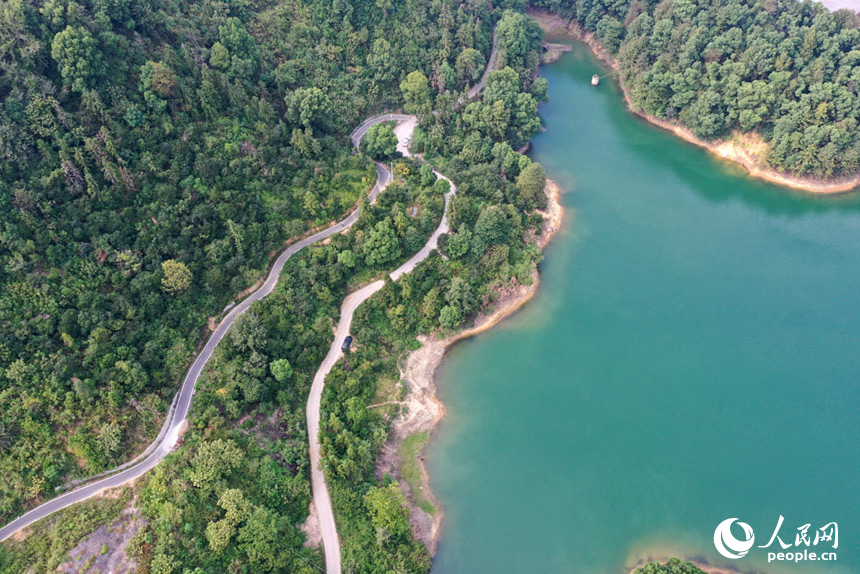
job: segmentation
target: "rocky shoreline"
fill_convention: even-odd
[[[534,296],[539,286],[539,272],[534,270],[531,285],[513,284],[503,287],[491,308],[480,314],[473,326],[449,337],[423,336],[419,338],[422,347],[408,354],[401,367],[401,381],[405,383],[406,395],[401,404],[400,414],[393,420],[390,434],[377,466],[377,476],[388,474],[398,480],[410,507],[410,520],[415,536],[425,544],[432,555],[434,555],[444,515],[429,485],[429,477],[424,462],[423,448],[416,454],[421,476],[421,497],[435,508],[432,514],[420,507],[403,476],[399,454],[406,438],[417,433],[432,433],[445,413],[444,405],[436,397],[435,375],[447,349],[456,342],[473,336],[489,329],[518,310]],[[539,212],[545,217],[542,232],[533,237],[533,243],[542,251],[559,228],[565,215],[560,200],[560,187],[548,178],[545,189],[548,201],[546,209]]]

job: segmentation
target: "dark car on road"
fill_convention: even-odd
[[[342,345],[342,351],[348,351],[350,348],[353,341],[353,337],[351,336],[347,336],[344,340],[343,344]]]

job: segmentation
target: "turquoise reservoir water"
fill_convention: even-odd
[[[860,574],[860,195],[812,197],[751,180],[737,169],[630,115],[611,79],[592,89],[590,75],[605,72],[580,45],[573,52],[541,72],[549,79],[552,101],[541,109],[547,130],[534,140],[533,155],[564,188],[567,222],[548,250],[538,296],[511,321],[453,348],[439,373],[440,396],[449,411],[431,447],[428,460],[433,488],[446,512],[434,574],[534,572],[617,573],[638,556],[682,553],[748,571]],[[768,543],[780,515],[786,517],[779,536],[792,545],[798,528],[810,522],[810,532],[834,520],[839,526],[836,563],[767,564],[767,549],[754,548],[741,560],[722,559],[712,544],[715,527],[725,519],[737,517],[755,530],[756,546]]]

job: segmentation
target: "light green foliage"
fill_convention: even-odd
[[[184,263],[172,259],[163,262],[161,266],[163,276],[161,282],[162,290],[169,294],[174,295],[189,288],[192,280],[192,273]]]
[[[455,305],[445,305],[441,310],[439,316],[439,324],[442,326],[450,329],[459,326],[462,322],[464,318],[461,311]]]
[[[285,99],[288,106],[288,114],[291,120],[309,129],[315,127],[324,128],[328,126],[331,119],[332,108],[330,99],[323,91],[316,87],[300,88],[287,95]]]
[[[244,455],[233,441],[221,439],[202,443],[193,458],[187,474],[193,485],[199,488],[210,486],[224,475],[240,465]]]
[[[463,228],[455,234],[450,237],[446,248],[448,256],[453,259],[458,259],[466,255],[471,247],[472,239],[472,232],[467,228]]]
[[[293,376],[293,370],[291,365],[287,359],[279,359],[270,363],[270,370],[275,379],[280,383],[284,383]]]
[[[238,349],[242,351],[262,351],[266,345],[267,339],[267,332],[264,324],[256,312],[252,308],[236,319],[229,332],[232,344]]]
[[[405,536],[409,532],[408,511],[405,499],[399,487],[395,482],[385,487],[375,487],[370,489],[364,497],[365,502],[371,517],[371,521],[377,532],[377,543],[381,545],[387,542],[389,538],[397,538]]]
[[[244,552],[255,569],[264,572],[280,572],[288,565],[289,561],[288,551],[290,546],[298,543],[293,527],[287,523],[284,519],[268,509],[262,508],[256,508],[249,516],[244,526],[239,530],[238,539],[239,546]]]
[[[235,17],[230,17],[219,29],[220,42],[226,50],[226,54],[221,53],[216,56],[216,61],[223,66],[223,60],[219,62],[219,58],[230,57],[229,70],[232,76],[248,78],[254,75],[258,70],[260,62],[260,55],[255,40],[248,32],[241,20]]]
[[[361,142],[361,151],[376,160],[384,160],[390,158],[395,154],[398,141],[397,137],[393,130],[393,126],[387,123],[381,123],[372,126],[365,135]]]
[[[518,146],[525,142],[540,129],[540,122],[537,112],[537,101],[530,93],[522,92],[520,77],[514,69],[507,67],[501,70],[494,70],[489,74],[482,96],[481,102],[474,102],[468,105],[464,114],[464,120],[469,127],[499,142],[506,140],[513,141]]]
[[[400,88],[405,104],[404,109],[409,113],[425,113],[430,103],[430,92],[428,78],[420,71],[416,70],[408,74],[405,80],[400,84]]]
[[[426,187],[434,184],[437,179],[430,165],[422,165],[419,170],[420,180],[421,186]]]
[[[174,95],[176,90],[175,77],[173,71],[167,66],[162,63],[150,61],[141,66],[140,73],[141,82],[140,89],[148,106],[156,112],[161,112],[165,110],[167,105],[167,100]]]
[[[173,574],[179,570],[180,562],[173,556],[161,553],[157,553],[153,558],[150,567],[151,574]]]
[[[97,441],[101,449],[106,455],[110,456],[115,455],[121,445],[122,431],[119,425],[115,422],[110,422],[102,426],[98,433]]]
[[[505,240],[509,228],[506,216],[502,210],[496,206],[489,206],[481,212],[475,225],[473,240],[473,249],[477,255],[481,255],[489,246]]]
[[[509,59],[520,61],[534,54],[543,37],[543,33],[535,21],[521,13],[510,10],[506,10],[503,16],[498,23],[496,28],[500,49],[503,53],[503,61]]]
[[[81,25],[70,26],[55,35],[51,45],[51,55],[57,64],[65,85],[78,92],[82,92],[93,86],[101,77],[105,71],[105,66],[103,58],[96,41],[88,30]]]
[[[460,277],[454,277],[445,295],[445,299],[448,304],[456,309],[464,317],[469,315],[476,309],[477,303],[471,285]]]
[[[338,254],[338,262],[346,267],[351,269],[351,268],[355,267],[356,261],[356,257],[353,251],[348,249],[343,251]]]
[[[228,49],[220,42],[215,42],[210,51],[210,65],[215,68],[222,70],[226,70],[230,64],[230,54]]]

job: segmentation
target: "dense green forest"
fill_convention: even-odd
[[[208,323],[230,300],[262,276],[269,255],[290,239],[347,213],[358,201],[362,214],[350,233],[304,251],[285,266],[277,290],[242,316],[219,348],[198,386],[185,443],[138,486],[135,504],[150,522],[129,547],[147,572],[314,571],[321,565],[319,553],[304,548],[296,527],[306,518],[310,494],[304,404],[313,374],[326,352],[341,299],[351,288],[383,275],[421,247],[441,216],[446,185],[424,164],[400,160],[392,183],[372,207],[361,199],[374,179],[372,163],[351,151],[346,134],[370,113],[401,107],[422,119],[413,147],[457,180],[460,192],[451,209],[452,234],[439,242],[446,259],[434,255],[418,272],[420,284],[404,277],[369,304],[355,372],[347,361],[332,376],[348,373],[360,387],[336,384],[325,405],[326,471],[332,482],[347,561],[356,572],[427,571],[430,560],[423,546],[413,541],[395,488],[372,473],[392,412],[373,414],[362,400],[377,391],[373,373],[389,372],[417,333],[456,329],[492,301],[495,286],[530,281],[539,254],[525,242],[542,219],[531,211],[543,205],[543,170],[513,150],[538,131],[537,103],[546,98],[546,82],[534,79],[542,33],[515,2],[230,2],[12,2],[2,5],[0,33],[0,199],[3,203],[0,248],[0,396],[4,407],[0,416],[0,518],[3,522],[69,479],[112,467],[153,436]],[[86,531],[75,527],[61,540],[40,535],[0,552],[0,570],[11,572],[35,559],[52,561]],[[484,71],[497,21],[500,51],[497,66],[478,102],[462,101],[461,95]],[[381,125],[364,149],[378,159],[393,154],[390,128]],[[393,296],[398,302],[379,320],[378,311]],[[337,425],[342,416],[349,422],[347,436]]]
[[[346,134],[369,113],[399,104],[406,72],[421,70],[432,93],[457,93],[479,77],[490,49],[492,24],[501,12],[486,2],[356,2],[132,2],[120,0],[9,2],[0,7],[0,285],[0,473],[0,521],[14,516],[27,502],[50,494],[70,477],[91,475],[129,457],[134,449],[153,436],[209,319],[262,275],[270,253],[311,227],[329,222],[350,210],[374,179],[371,162],[352,154]]]
[[[766,160],[771,167],[783,172],[821,178],[856,175],[860,170],[860,16],[846,10],[831,13],[818,2],[790,0],[531,0],[532,4],[576,20],[585,30],[593,32],[620,63],[621,77],[636,108],[660,118],[678,121],[706,140],[730,137],[733,131],[759,134],[767,144]]]
[[[491,306],[501,287],[530,283],[541,253],[529,239],[542,228],[543,217],[534,210],[546,206],[545,177],[542,167],[512,149],[527,141],[540,128],[536,103],[546,99],[546,82],[534,76],[542,35],[535,23],[518,13],[506,12],[498,23],[499,59],[477,101],[459,106],[444,94],[435,97],[434,113],[425,115],[410,146],[457,184],[457,193],[449,208],[450,233],[441,236],[439,252],[431,255],[411,273],[391,282],[355,311],[352,330],[355,340],[352,351],[328,375],[321,405],[321,453],[341,539],[344,571],[356,572],[428,572],[429,558],[423,545],[413,540],[404,495],[390,476],[376,476],[376,462],[388,434],[388,426],[399,407],[367,408],[390,401],[400,375],[397,362],[418,346],[416,334],[453,333]],[[402,163],[394,169],[407,189],[431,186],[440,194],[447,190],[447,182],[437,181],[427,165]]]

